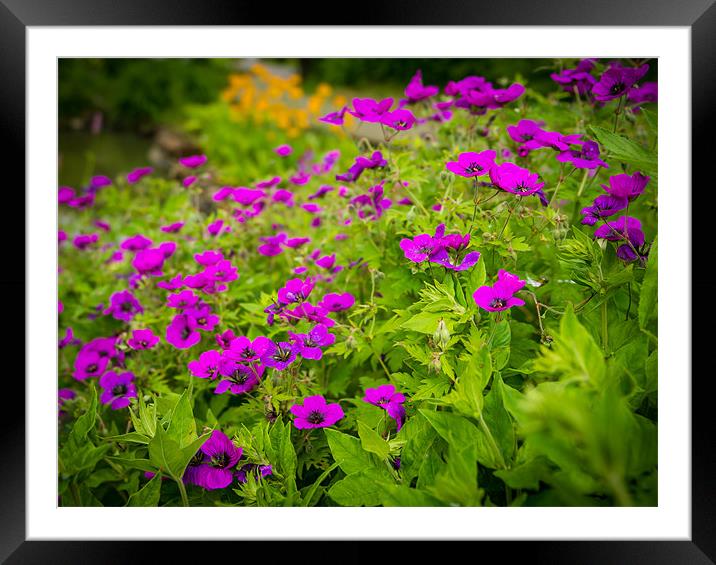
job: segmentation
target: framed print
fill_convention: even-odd
[[[552,15],[515,4],[513,13],[467,11],[455,22],[449,5],[435,22],[427,5],[350,25],[264,25],[260,7],[133,5],[5,2],[1,9],[6,129],[13,142],[6,173],[25,189],[27,279],[8,268],[3,290],[26,297],[25,419],[13,418],[5,430],[8,467],[4,484],[3,558],[19,563],[80,557],[109,562],[151,540],[204,542],[181,550],[199,557],[216,541],[342,541],[356,548],[375,541],[488,541],[499,552],[506,543],[544,562],[712,562],[713,468],[705,379],[692,369],[691,298],[708,296],[705,280],[691,278],[692,246],[709,239],[691,236],[691,174],[708,164],[714,8],[703,2],[688,3],[673,16],[661,7],[591,6],[590,15],[571,3]],[[16,241],[8,252],[9,265],[21,262]],[[7,380],[12,393],[21,397],[19,382]]]

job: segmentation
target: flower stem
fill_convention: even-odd
[[[179,479],[175,479],[178,485],[181,496],[183,506],[186,507],[190,507],[185,487],[181,478],[177,478]]]
[[[477,177],[473,177],[473,204],[474,202],[473,213],[469,231],[467,232],[471,234],[473,226],[475,221],[478,201],[478,182]]]
[[[508,214],[505,222],[502,228],[498,237],[499,240],[502,236],[505,230],[513,212],[516,206],[511,206],[510,205]]]
[[[625,95],[622,95],[619,100],[619,103],[617,108],[615,111],[615,118],[614,122],[613,133],[616,133],[617,131],[618,126],[619,118],[622,113],[625,97]]]
[[[608,347],[608,313],[607,300],[605,299],[601,305],[601,321],[602,343],[603,349],[606,354]]]
[[[487,438],[497,462],[503,468],[507,468],[504,458],[491,433],[491,432],[484,419],[482,413],[480,413],[479,420],[480,425]]]

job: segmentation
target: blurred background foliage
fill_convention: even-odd
[[[448,81],[479,74],[501,87],[515,81],[525,84],[536,97],[555,97],[559,92],[549,75],[576,60],[523,58],[471,59],[348,58],[300,59],[81,59],[59,59],[59,185],[81,186],[94,174],[118,175],[140,166],[150,165],[165,171],[175,157],[195,152],[207,153],[226,177],[225,182],[237,182],[265,168],[264,161],[276,145],[290,141],[299,153],[309,147],[316,152],[336,148],[335,129],[316,121],[321,114],[338,109],[355,96],[392,96],[398,99],[417,68],[422,70],[425,83],[444,87]],[[656,61],[644,80],[656,80]],[[235,157],[240,152],[245,158],[241,170]],[[358,131],[370,139],[370,128]],[[347,138],[345,148],[353,147]]]

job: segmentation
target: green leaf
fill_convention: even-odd
[[[127,458],[111,456],[106,457],[111,461],[117,463],[125,467],[133,469],[138,469],[142,471],[156,472],[158,466],[152,463],[149,459],[139,458]]]
[[[506,462],[511,461],[513,457],[513,453],[515,449],[515,437],[513,423],[504,405],[503,394],[503,390],[504,386],[500,375],[496,374],[489,394],[485,397],[484,418],[485,422],[489,423],[489,429]]]
[[[69,440],[77,445],[81,444],[87,437],[90,430],[93,429],[96,422],[97,410],[97,394],[93,383],[90,387],[90,398],[89,405],[86,412],[77,419],[70,433]]]
[[[171,413],[169,426],[167,430],[167,434],[170,439],[178,443],[180,447],[184,447],[196,439],[196,423],[193,414],[190,397],[188,389],[185,389],[179,398]]]
[[[423,490],[408,487],[404,485],[395,485],[386,488],[383,493],[383,504],[387,507],[436,507],[445,505],[442,501]]]
[[[570,305],[566,310],[560,322],[560,332],[550,347],[543,346],[539,357],[535,360],[534,367],[536,371],[556,376],[561,380],[573,379],[590,382],[596,386],[602,384],[606,373],[605,369],[604,354],[591,335],[579,322]]]
[[[138,491],[129,496],[127,507],[154,507],[158,505],[160,499],[161,487],[161,474],[158,473]]]
[[[176,480],[181,479],[188,463],[205,441],[210,437],[209,433],[202,436],[190,444],[182,448],[177,441],[170,438],[161,425],[157,425],[155,436],[154,436],[148,445],[150,460],[163,472],[167,474]]]
[[[142,444],[148,444],[151,438],[146,436],[141,433],[133,432],[128,433],[115,436],[112,436],[101,438],[107,441],[124,442],[128,442]]]
[[[444,312],[436,312],[422,311],[401,324],[402,328],[430,335],[434,334],[438,326],[439,320],[444,320],[449,332],[452,332],[452,324]]]
[[[495,471],[495,475],[500,478],[510,487],[514,489],[525,489],[538,490],[540,482],[550,475],[551,471],[548,461],[542,457],[537,457],[510,469],[503,469]]]
[[[336,482],[328,491],[329,496],[337,503],[342,506],[378,506],[382,504],[385,490],[390,484],[382,480],[374,472],[362,471],[347,476],[343,479]]]
[[[377,432],[361,421],[358,421],[358,432],[363,449],[369,452],[374,453],[382,460],[387,459],[390,452],[390,446]]]
[[[642,169],[647,172],[655,173],[657,170],[657,156],[655,152],[645,149],[640,145],[621,135],[610,132],[603,128],[595,126],[589,126],[589,127],[601,145],[602,145],[611,153],[610,157],[615,159]]]
[[[373,465],[370,454],[363,450],[359,439],[333,429],[325,428],[324,432],[334,459],[339,465],[342,470],[348,475],[365,469]]]
[[[642,329],[646,328],[650,320],[656,317],[658,309],[658,267],[657,238],[655,237],[653,244],[649,252],[644,278],[642,283],[638,310],[639,324]]]
[[[152,404],[151,408],[147,406],[143,398],[143,395],[139,394],[139,417],[145,434],[151,437],[155,434],[157,420],[156,411],[156,404]],[[139,430],[135,426],[135,429]]]

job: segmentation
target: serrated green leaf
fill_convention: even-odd
[[[379,458],[383,460],[387,459],[390,452],[390,446],[377,432],[361,421],[358,421],[358,431],[362,448],[366,451],[376,454]]]
[[[131,494],[126,505],[129,507],[154,507],[158,505],[161,493],[161,474],[158,473],[139,490],[135,493]]]

